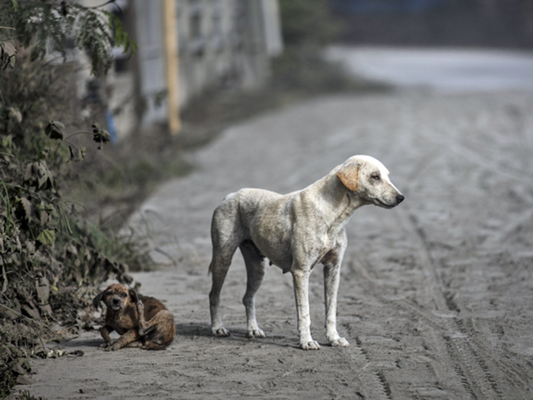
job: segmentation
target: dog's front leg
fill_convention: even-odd
[[[348,347],[349,345],[348,341],[344,338],[340,337],[337,331],[336,324],[337,296],[340,277],[340,263],[324,264],[324,279],[325,299],[326,321],[326,334],[328,339],[332,346],[344,347]]]
[[[115,341],[113,345],[104,349],[107,351],[115,351],[139,339],[141,337],[138,333],[137,329],[132,329],[121,335],[117,341]]]
[[[320,349],[318,342],[314,341],[312,338],[310,330],[310,314],[308,294],[309,280],[310,271],[294,270],[292,272],[297,314],[298,328],[300,340],[300,347],[305,350],[316,350]]]
[[[110,334],[114,329],[111,328],[106,325],[99,330],[99,331],[104,341],[99,347],[100,348],[109,348],[111,345],[111,339]]]

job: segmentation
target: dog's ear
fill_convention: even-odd
[[[353,191],[357,191],[359,187],[359,171],[361,166],[361,162],[350,162],[343,165],[337,174],[337,176],[340,180],[349,190]]]
[[[129,295],[131,300],[135,305],[138,301],[138,299],[137,294],[134,289],[129,289]]]
[[[92,303],[95,309],[97,310],[99,308],[99,304],[103,295],[104,295],[105,291],[102,291],[94,298]]]

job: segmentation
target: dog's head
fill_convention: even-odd
[[[342,165],[336,175],[347,188],[365,202],[389,209],[395,207],[403,201],[404,197],[401,193],[392,183],[389,178],[389,172],[385,166],[378,160],[370,156],[358,155],[350,158]]]
[[[93,300],[93,306],[97,309],[101,300],[109,309],[117,311],[125,307],[130,303],[135,304],[137,303],[137,294],[133,289],[129,289],[125,286],[121,284],[112,284],[103,291],[96,296]]]

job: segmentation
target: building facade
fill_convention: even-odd
[[[142,98],[145,104],[143,119],[144,124],[164,122],[168,114],[166,96],[176,90],[180,109],[185,107],[189,101],[210,87],[226,83],[243,89],[258,88],[268,82],[270,59],[282,53],[281,31],[277,0],[173,0],[173,33],[178,36],[175,41],[178,48],[174,53],[178,67],[176,72],[179,76],[176,87],[168,87],[168,80],[166,76],[168,65],[168,49],[165,45],[165,30],[169,28],[163,23],[164,15],[163,1],[145,0],[132,0],[124,3],[127,15],[134,21],[126,21],[126,25],[134,28],[135,39],[140,49],[134,54],[136,67],[131,71],[135,76],[137,84],[137,96]]]

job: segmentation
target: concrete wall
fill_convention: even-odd
[[[260,88],[269,80],[270,58],[280,55],[283,50],[278,4],[278,0],[174,0],[175,28],[177,36],[179,71],[179,83],[177,88],[180,108],[184,108],[190,101],[211,87],[226,85],[245,90]],[[121,49],[114,49],[115,66],[106,77],[101,79],[103,100],[114,115],[115,127],[120,140],[142,124],[166,123],[168,117],[166,97],[167,90],[163,14],[163,0],[118,0],[107,7],[107,11],[115,13],[122,21],[131,38],[138,43],[139,48],[131,58],[123,54]],[[91,79],[87,55],[77,52],[76,60],[83,66],[78,75],[79,96],[83,99],[87,95],[86,85]],[[84,6],[97,6],[101,4],[101,0],[79,0]]]
[[[175,19],[178,37],[179,71],[179,87],[180,107],[184,108],[190,100],[210,87],[222,84],[232,85],[244,89],[259,88],[268,81],[270,57],[281,54],[282,48],[279,14],[276,0],[175,0]],[[162,14],[161,2],[152,0],[135,0],[127,5],[135,7],[137,41],[140,47],[137,54],[139,67],[139,80],[140,94],[147,105],[143,123],[164,122],[166,117],[166,103],[156,106],[157,95],[166,90]]]

